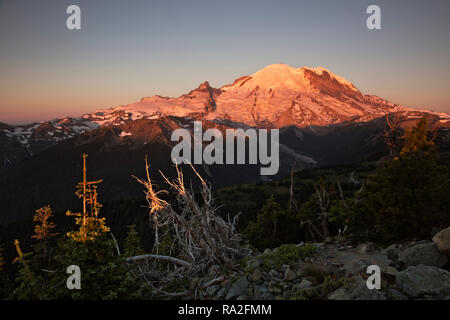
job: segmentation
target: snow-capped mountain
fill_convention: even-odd
[[[404,108],[376,96],[362,94],[353,84],[323,68],[294,68],[284,65],[271,65],[251,75],[239,78],[231,84],[215,89],[206,82],[188,93],[177,98],[156,96],[144,98],[132,104],[101,110],[75,118],[67,118],[21,126],[0,125],[0,199],[0,223],[28,218],[35,209],[49,203],[57,210],[61,211],[78,204],[78,200],[73,194],[73,187],[80,180],[80,154],[88,152],[90,172],[95,173],[95,178],[103,178],[102,201],[111,201],[142,196],[142,189],[130,175],[140,176],[144,175],[143,159],[147,156],[151,164],[156,184],[164,182],[158,179],[158,169],[171,177],[175,177],[176,173],[170,160],[172,147],[171,134],[175,129],[182,128],[193,129],[193,120],[202,119],[204,130],[213,127],[223,131],[231,127],[280,127],[280,169],[275,179],[288,175],[293,167],[297,170],[319,166],[347,164],[363,161],[376,161],[385,154],[384,129],[386,125],[385,115],[396,112],[403,126],[413,126],[419,118],[426,116],[430,125],[439,131],[439,137],[445,150],[450,150],[450,115]],[[203,165],[196,166],[197,171],[216,187],[262,181],[258,165]],[[186,181],[196,180],[187,174]]]
[[[294,68],[284,64],[272,64],[251,75],[238,78],[231,84],[218,89],[212,88],[208,82],[204,82],[197,88],[177,98],[159,96],[145,97],[135,103],[101,110],[75,118],[70,117],[22,126],[12,126],[0,123],[0,168],[7,166],[25,155],[32,155],[61,141],[91,130],[112,125],[119,126],[140,119],[156,119],[162,116],[172,116],[184,118],[209,120],[214,122],[259,127],[275,127],[280,128],[290,126],[301,128],[316,126],[322,127],[342,123],[365,122],[395,112],[401,112],[406,117],[418,118],[425,113],[434,114],[435,126],[449,127],[450,123],[450,115],[416,110],[405,108],[376,96],[363,94],[349,81],[323,68]]]
[[[157,96],[146,97],[135,103],[110,109],[101,110],[85,117],[90,118],[100,124],[115,122],[131,119],[150,118],[161,115],[196,118],[203,118],[209,120],[226,120],[251,126],[258,126],[281,127],[289,125],[304,127],[312,125],[323,126],[351,120],[358,121],[367,121],[386,114],[403,110],[401,107],[375,96],[365,96],[350,82],[323,68],[301,68],[297,69],[283,64],[273,64],[249,76],[241,77],[235,80],[233,84],[226,85],[218,89],[211,87],[208,82],[204,82],[196,89],[177,98],[173,98]]]
[[[200,118],[216,121],[226,120],[251,126],[262,127],[281,127],[293,125],[301,128],[311,126],[325,126],[349,121],[363,122],[395,112],[413,112],[417,110],[405,108],[373,95],[364,95],[352,83],[324,68],[294,68],[284,64],[274,64],[266,67],[249,76],[240,77],[231,84],[218,89],[212,88],[208,82],[204,82],[197,88],[188,93],[177,98],[162,97],[157,95],[143,98],[138,102],[127,105],[109,109],[100,110],[93,114],[85,115],[85,119],[90,119],[101,125],[114,123],[118,124],[122,121],[157,117],[161,115],[194,118]],[[450,115],[440,114],[445,118],[450,118]]]

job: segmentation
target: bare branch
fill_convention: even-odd
[[[187,262],[173,257],[160,255],[150,254],[147,254],[143,255],[130,257],[125,260],[128,262],[132,262],[149,259],[156,259],[170,262],[182,265],[186,267],[191,267],[191,264]]]

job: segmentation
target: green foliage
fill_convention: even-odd
[[[17,256],[12,263],[19,263],[18,271],[18,275],[16,281],[18,284],[14,291],[12,295],[14,299],[23,300],[38,299],[45,298],[45,293],[42,289],[42,278],[38,276],[32,271],[30,267],[30,262],[26,259],[33,254],[29,253],[23,253],[18,240],[15,240],[14,244],[16,248]]]
[[[80,242],[68,238],[64,238],[59,241],[55,260],[57,264],[57,272],[52,279],[53,285],[55,288],[50,294],[53,299],[60,299],[91,300],[108,299],[129,299],[131,294],[140,288],[130,273],[122,257],[115,255],[115,242],[105,237],[101,236],[92,241]],[[68,266],[75,265],[80,266],[81,274],[81,290],[68,290],[65,285],[68,276],[66,272]]]
[[[300,246],[293,244],[286,244],[280,246],[274,253],[268,254],[262,256],[264,268],[269,269],[275,267],[279,267],[285,264],[291,265],[302,259],[313,256],[315,252],[314,248],[311,244],[307,244]]]
[[[259,249],[271,248],[276,247],[283,243],[297,242],[298,238],[298,234],[299,222],[295,214],[289,210],[283,210],[279,204],[275,201],[275,197],[272,195],[263,207],[260,214],[258,214],[256,221],[251,221],[243,232],[248,238],[251,244]]]
[[[145,253],[145,252],[141,247],[141,241],[139,236],[136,230],[135,229],[135,225],[131,225],[130,224],[128,233],[124,243],[124,247],[125,251],[124,253],[126,257],[141,255]]]
[[[157,253],[163,255],[167,255],[171,256],[176,255],[177,251],[177,247],[172,235],[168,228],[165,228],[165,230],[162,235],[157,247]]]
[[[437,165],[434,155],[433,145],[426,135],[426,121],[420,121],[416,127],[410,130],[405,135],[405,140],[401,155],[376,171],[374,175],[369,176],[367,183],[362,191],[358,193],[348,208],[336,205],[333,209],[333,215],[343,223],[347,224],[351,233],[358,239],[368,239],[375,242],[388,243],[414,238],[428,238],[432,227],[446,227],[450,222],[450,177],[447,167]]]
[[[190,285],[190,278],[184,277],[183,278],[175,279],[163,287],[163,290],[170,293],[178,292],[182,292],[188,290]]]
[[[435,145],[433,141],[428,138],[428,133],[427,122],[426,118],[422,118],[415,127],[405,130],[403,137],[403,144],[402,149],[400,153],[401,156],[411,156],[418,157],[428,156],[435,152]]]

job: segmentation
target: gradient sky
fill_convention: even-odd
[[[21,123],[46,120],[67,115],[76,116],[101,108],[131,103],[145,96],[157,95],[180,96],[207,80],[216,88],[232,82],[235,78],[252,73],[271,63],[285,63],[294,67],[311,66],[322,66],[354,83],[364,93],[375,94],[404,106],[426,108],[450,113],[450,1],[378,0],[314,0],[309,1],[265,0],[216,1],[184,0],[177,1],[129,0],[42,0],[36,1],[14,0],[0,0],[0,122]],[[382,30],[372,32],[366,28],[366,9],[369,4],[379,4],[382,14]],[[81,7],[82,29],[78,31],[66,30],[66,7],[71,4],[77,4]]]

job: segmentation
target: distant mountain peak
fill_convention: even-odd
[[[219,123],[232,123],[256,127],[275,127],[279,128],[290,126],[301,128],[313,126],[327,126],[352,122],[365,122],[395,112],[401,112],[407,118],[415,119],[426,113],[436,115],[435,126],[450,127],[450,115],[428,111],[422,111],[405,108],[374,95],[364,95],[348,80],[323,67],[303,67],[297,68],[281,63],[269,65],[250,75],[239,77],[231,84],[216,88],[212,87],[208,81],[203,82],[196,88],[176,98],[157,95],[142,98],[140,101],[111,108],[104,108],[80,117],[57,119],[45,122],[19,126],[10,126],[0,123],[0,138],[19,148],[24,148],[23,153],[35,153],[51,145],[76,136],[84,132],[107,126],[122,126],[141,119],[151,119],[158,120],[165,116],[172,116],[188,119],[204,119]],[[13,158],[4,158],[4,164]]]

